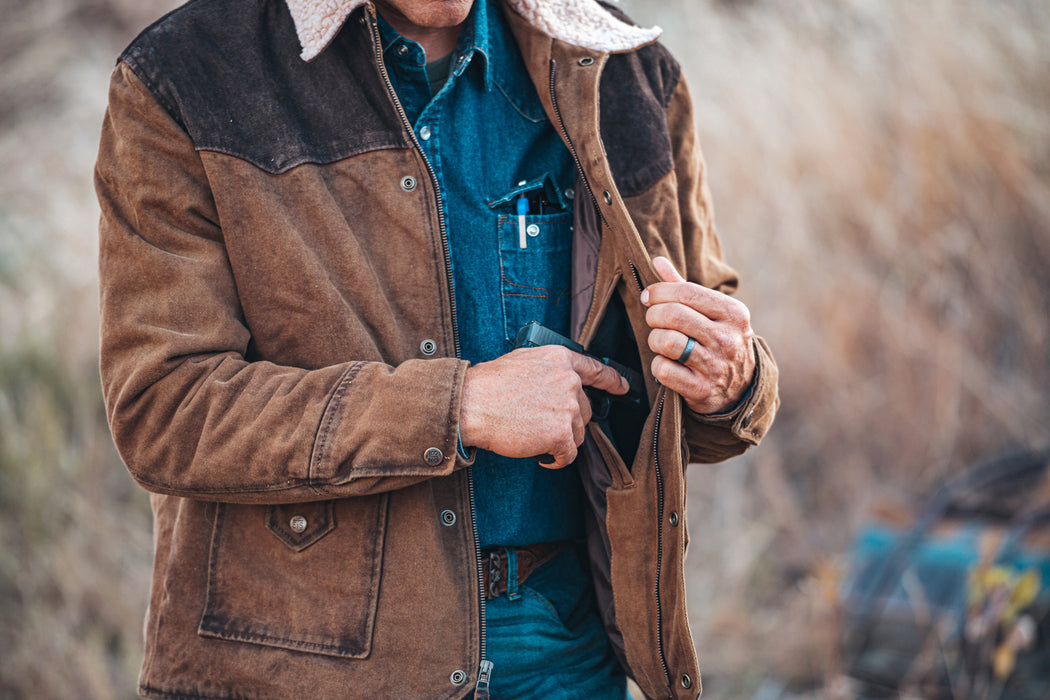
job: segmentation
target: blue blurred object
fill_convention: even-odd
[[[943,487],[917,509],[911,523],[872,522],[860,530],[851,549],[849,571],[842,590],[844,613],[843,658],[847,674],[858,682],[862,698],[897,697],[903,691],[934,699],[1002,698],[1032,700],[1050,697],[1050,503],[1040,502],[1040,485],[1047,481],[1050,456],[1045,452],[1023,452],[1006,455],[969,469]]]

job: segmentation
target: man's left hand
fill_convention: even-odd
[[[715,414],[729,411],[738,404],[751,384],[756,364],[749,310],[742,302],[722,293],[684,280],[667,258],[655,257],[652,264],[663,281],[650,286],[641,293],[641,303],[647,307],[646,320],[651,329],[648,340],[649,347],[657,354],[652,363],[652,373],[663,385],[680,394],[691,409],[699,414]],[[694,344],[685,361],[679,362],[691,338]]]

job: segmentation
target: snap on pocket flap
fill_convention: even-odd
[[[216,511],[208,564],[207,590],[197,633],[204,637],[345,658],[364,659],[371,653],[384,541],[388,494],[324,502],[270,506],[219,503]]]
[[[279,539],[295,551],[302,551],[319,540],[335,528],[334,501],[324,501],[311,503],[276,505],[270,506],[267,515],[267,527]]]

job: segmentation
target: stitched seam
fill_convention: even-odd
[[[327,165],[361,155],[378,151],[391,150],[404,150],[410,147],[404,143],[392,141],[368,147],[318,150],[315,154],[298,156],[292,159],[287,163],[274,167],[242,152],[220,146],[200,145],[196,146],[196,150],[200,152],[210,152],[220,154],[246,162],[259,169],[270,174],[279,175],[303,165]]]
[[[137,61],[138,50],[134,50],[134,56],[131,51],[119,58],[135,75],[146,89],[182,130],[188,134],[187,129],[175,107],[160,90],[156,82],[152,77],[147,75],[145,68]]]
[[[453,440],[451,434],[451,428],[457,423],[454,419],[454,414],[456,399],[456,393],[455,389],[459,384],[459,379],[462,372],[462,366],[457,364],[452,379],[452,383],[453,389],[450,393],[449,405],[447,415],[447,421],[449,437],[448,441],[450,446],[446,448],[446,454],[453,454],[453,464],[459,456],[458,452],[458,438]]]
[[[341,400],[347,388],[364,365],[363,361],[353,364],[348,368],[335,391],[330,398],[325,408],[324,418],[320,427],[318,436],[315,441],[314,455],[308,468],[307,481],[316,491],[322,491],[312,484],[318,477],[321,465],[327,457],[328,437],[341,405]]]

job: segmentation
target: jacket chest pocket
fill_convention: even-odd
[[[203,636],[347,658],[363,658],[369,656],[378,594],[387,505],[386,494],[335,501],[267,506],[220,504],[216,512],[209,565],[207,595],[198,632]]]

